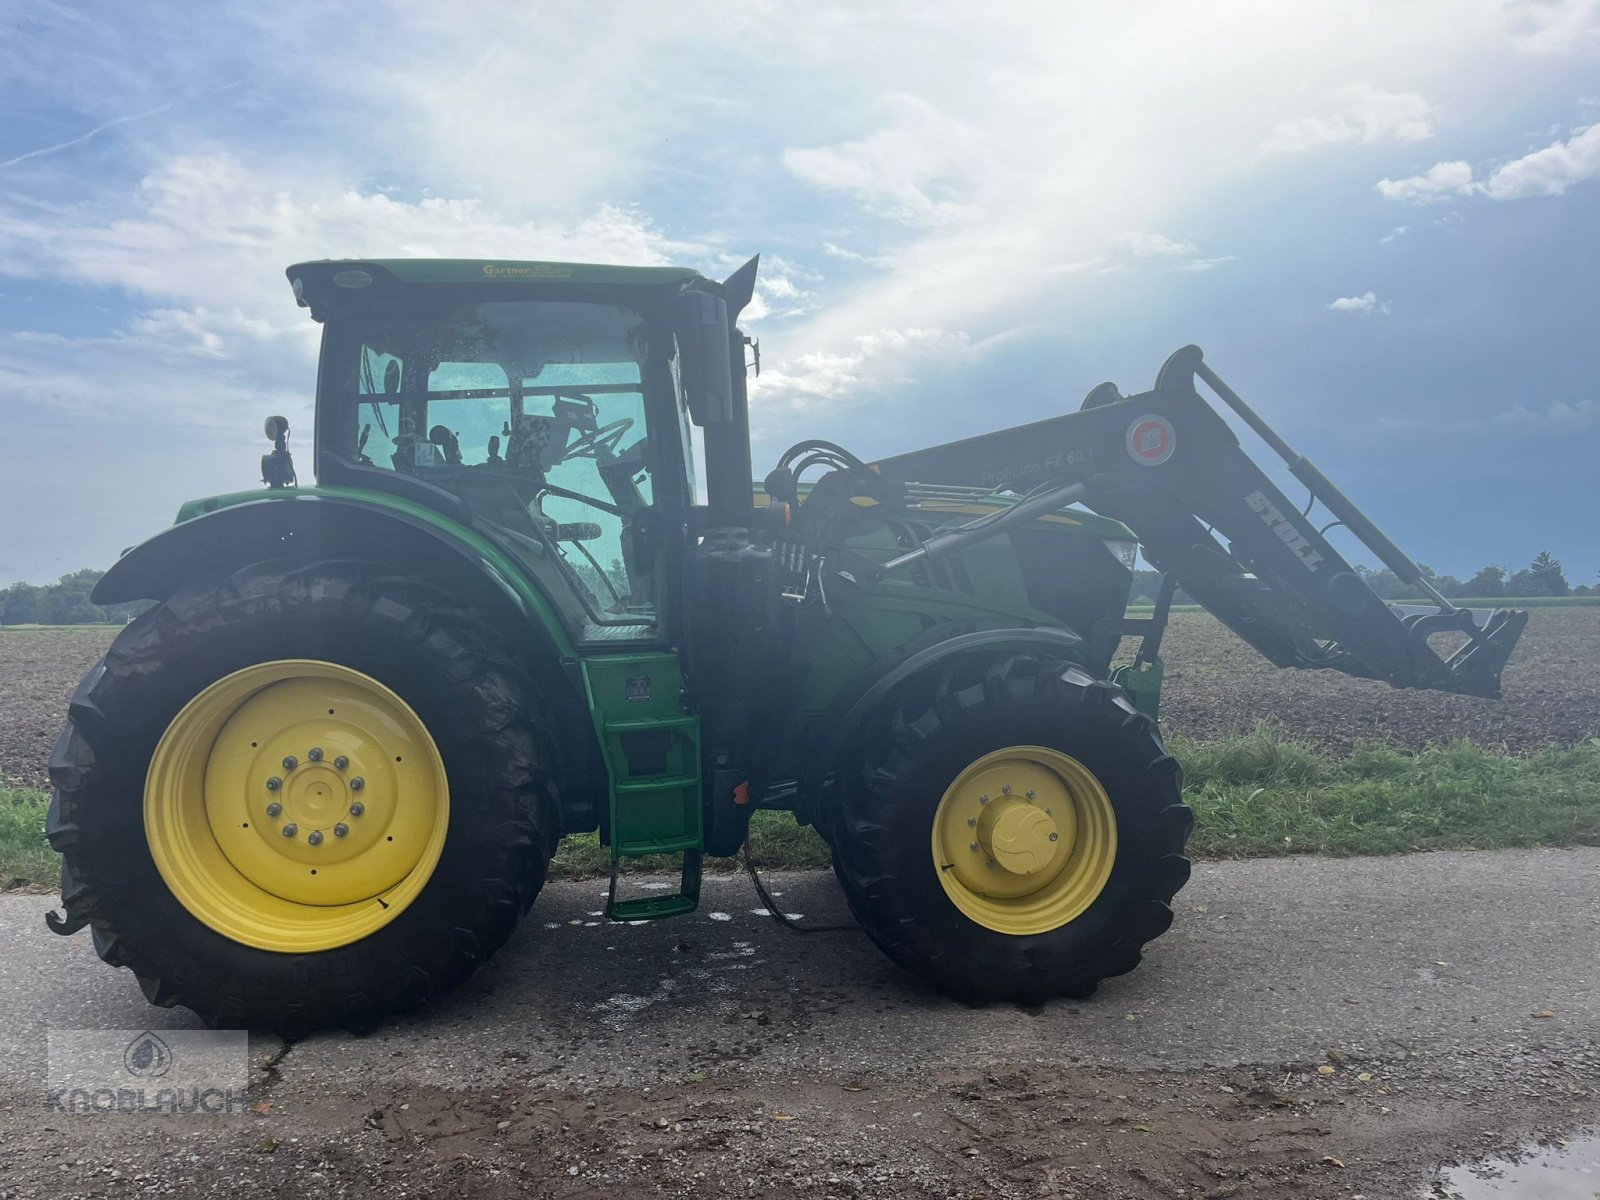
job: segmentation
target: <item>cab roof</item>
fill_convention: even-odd
[[[684,285],[701,278],[694,269],[674,267],[643,267],[506,259],[349,259],[300,262],[289,267],[286,272],[301,307],[311,307],[314,317],[325,311],[331,298],[341,292],[357,292],[379,282],[407,285],[450,284],[593,284],[623,286],[654,285]]]

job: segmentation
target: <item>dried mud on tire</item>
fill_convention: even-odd
[[[1162,726],[1165,733],[1207,739],[1248,731],[1261,719],[1274,720],[1286,734],[1337,754],[1366,739],[1412,749],[1464,737],[1521,754],[1548,744],[1571,745],[1600,732],[1600,607],[1533,609],[1528,628],[1504,673],[1504,697],[1499,701],[1390,687],[1329,672],[1282,670],[1269,664],[1207,613],[1175,613],[1162,651],[1167,667]],[[79,678],[104,654],[117,630],[97,628],[0,631],[0,782],[14,786],[44,787],[50,748],[65,719],[68,699]]]

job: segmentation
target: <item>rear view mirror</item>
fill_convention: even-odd
[[[726,304],[723,298],[704,291],[690,290],[680,294],[677,304],[677,332],[691,419],[701,427],[730,422],[734,417],[730,341]]]

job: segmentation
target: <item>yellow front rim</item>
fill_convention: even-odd
[[[424,724],[404,701],[380,682],[347,667],[316,660],[279,660],[244,668],[205,688],[178,713],[158,743],[147,774],[144,798],[145,831],[155,865],[172,893],[192,915],[215,931],[241,944],[279,952],[312,952],[354,943],[390,923],[418,896],[439,862],[449,821],[449,793],[442,759]]]
[[[988,929],[1011,935],[1039,934],[1062,927],[1082,915],[1103,891],[1117,857],[1117,826],[1110,799],[1094,774],[1072,757],[1044,746],[1018,745],[987,753],[968,766],[945,791],[933,818],[932,851],[936,873],[947,895],[963,914]]]

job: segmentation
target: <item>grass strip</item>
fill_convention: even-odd
[[[49,798],[47,793],[33,789],[0,787],[0,890],[42,891],[54,889],[59,884],[60,860],[45,838],[44,827]]]
[[[800,825],[786,812],[758,811],[752,814],[749,842],[758,868],[804,869],[823,868],[831,865],[831,853],[826,844],[812,828]],[[566,837],[551,860],[551,878],[586,878],[610,875],[610,850],[600,844],[597,833],[588,833]],[[671,854],[624,859],[623,870],[670,874],[680,869],[680,858]],[[711,872],[743,869],[738,859],[707,857],[703,867]]]
[[[1329,758],[1263,724],[1250,734],[1211,743],[1169,738],[1169,747],[1185,766],[1185,798],[1196,812],[1196,830],[1189,847],[1194,857],[1215,858],[1311,853],[1336,855],[1385,854],[1441,849],[1494,849],[1543,845],[1600,844],[1600,737],[1576,745],[1511,756],[1466,739],[1413,752],[1374,743],[1360,744],[1346,758]]]
[[[1248,735],[1215,741],[1168,738],[1169,747],[1185,766],[1185,799],[1196,811],[1196,828],[1189,848],[1193,858],[1216,859],[1311,853],[1334,855],[1389,854],[1428,850],[1600,844],[1600,736],[1577,745],[1512,756],[1467,740],[1413,752],[1374,743],[1359,745],[1346,758],[1331,758],[1263,723]],[[48,794],[26,788],[0,788],[0,890],[53,890],[60,866],[43,833]],[[750,837],[757,863],[765,868],[807,869],[829,866],[829,850],[818,835],[783,812],[755,812]],[[591,832],[564,839],[551,863],[552,879],[592,878],[610,873],[609,852]],[[669,873],[678,869],[675,856],[626,859],[625,870]],[[735,859],[706,859],[708,871],[736,870]]]

